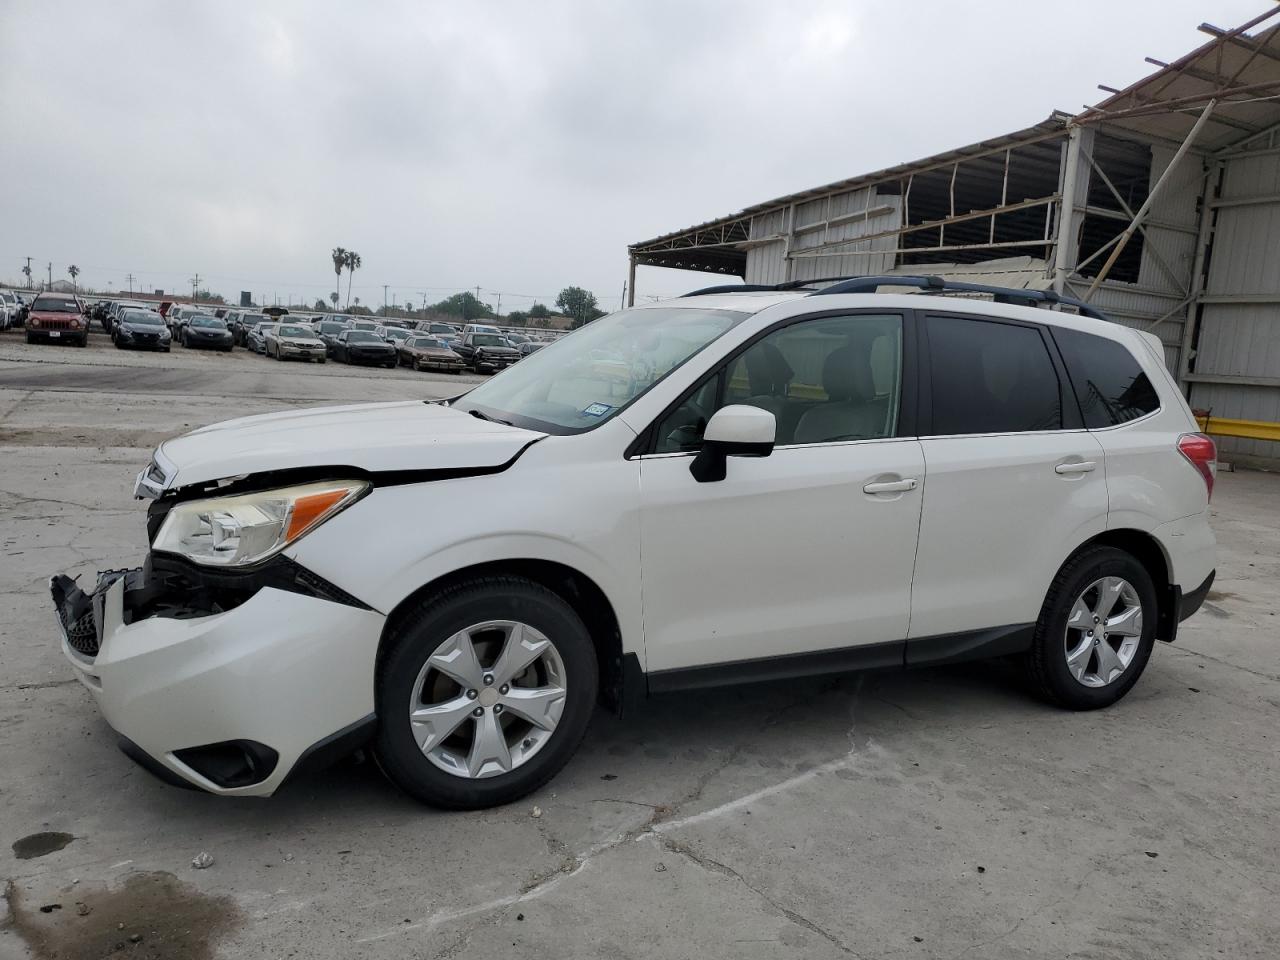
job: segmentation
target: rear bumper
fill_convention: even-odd
[[[373,669],[384,617],[376,611],[267,586],[233,609],[204,616],[132,616],[125,603],[126,593],[139,593],[137,573],[128,573],[92,595],[92,623],[60,621],[63,651],[79,679],[96,699],[106,722],[120,735],[122,751],[162,780],[222,795],[268,796],[274,792],[303,758],[345,731],[368,730],[374,710]],[[53,587],[61,612],[67,606],[65,582]],[[347,735],[342,745],[359,746]]]

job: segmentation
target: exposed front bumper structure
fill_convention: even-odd
[[[188,596],[173,596],[173,578],[154,575],[149,568],[104,573],[92,594],[85,594],[68,577],[54,577],[51,583],[65,653],[80,680],[95,697],[108,724],[119,734],[124,752],[164,780],[219,794],[265,796],[274,792],[304,756],[330,745],[337,738],[354,750],[360,731],[371,732],[374,707],[374,664],[384,616],[359,603],[330,599],[285,586],[262,585],[229,609],[219,609],[220,587],[201,600],[210,610],[191,609]]]

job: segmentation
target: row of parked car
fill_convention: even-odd
[[[279,361],[292,359],[323,362],[329,359],[344,363],[410,367],[417,370],[496,372],[546,345],[546,341],[486,324],[455,325],[438,321],[374,319],[343,315],[298,315],[279,308],[214,310],[196,305],[126,301],[102,301],[91,306],[88,314],[99,321],[118,349],[141,348],[169,351],[175,342],[189,348],[206,348],[230,351],[239,346]]]

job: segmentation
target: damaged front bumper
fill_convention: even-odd
[[[351,750],[373,729],[373,667],[385,617],[283,556],[251,572],[202,571],[180,559],[152,554],[144,568],[105,571],[89,594],[64,575],[49,581],[65,655],[115,731],[125,753],[168,782],[226,795],[271,795],[294,769],[338,744]]]

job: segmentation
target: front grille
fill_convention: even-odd
[[[60,614],[66,634],[68,643],[73,649],[87,657],[92,658],[97,656],[99,645],[92,609],[73,622],[68,624],[64,615]]]
[[[40,318],[38,330],[69,330],[74,329],[78,326],[77,321],[70,318],[63,319],[59,318],[48,319],[46,318]]]
[[[92,600],[74,581],[64,575],[58,575],[51,579],[50,587],[57,616],[69,644],[75,651],[88,658],[94,658],[99,650],[99,640],[95,623]]]

